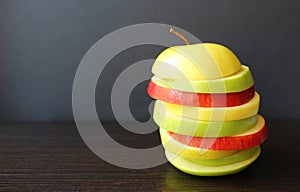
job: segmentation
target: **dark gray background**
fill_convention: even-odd
[[[157,0],[116,0],[110,1],[84,0],[0,0],[0,121],[68,121],[73,120],[71,101],[72,85],[76,70],[82,58],[88,49],[103,36],[121,27],[137,23],[154,22],[164,23],[177,26],[186,30],[195,35],[203,42],[217,42],[226,45],[235,52],[243,63],[251,67],[256,83],[256,88],[262,98],[260,112],[269,119],[300,119],[300,106],[299,102],[300,90],[299,76],[300,70],[299,60],[300,56],[299,38],[300,28],[299,20],[300,16],[299,7],[299,1],[257,0],[248,1],[244,0],[187,1]],[[109,108],[110,92],[113,81],[124,68],[134,62],[148,58],[155,58],[163,48],[152,46],[142,46],[133,48],[122,53],[112,60],[110,67],[106,69],[106,74],[100,77],[96,102],[102,120],[114,120]],[[146,108],[150,100],[145,93],[146,83],[142,83],[133,91],[130,105],[137,119],[144,120],[149,117]]]

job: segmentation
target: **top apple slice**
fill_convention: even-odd
[[[157,58],[152,67],[152,73],[158,77],[163,79],[184,80],[208,80],[217,79],[229,76],[237,72],[241,69],[241,64],[239,60],[233,52],[227,48],[221,45],[212,43],[200,43],[200,44],[177,46],[171,47],[163,51]]]

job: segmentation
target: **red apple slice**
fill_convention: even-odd
[[[208,137],[195,137],[182,135],[171,132],[168,132],[174,139],[184,144],[194,147],[207,149],[214,150],[241,150],[254,147],[261,144],[266,138],[267,136],[267,131],[266,124],[264,118],[260,115],[258,115],[258,121],[254,128],[242,134],[234,136],[226,137],[220,137],[216,138]]]
[[[252,86],[244,91],[232,93],[217,93],[213,94],[203,93],[199,93],[185,92],[163,87],[156,84],[151,80],[148,86],[148,93],[152,98],[160,100],[166,102],[174,104],[178,104],[187,106],[210,107],[229,107],[238,106],[246,103],[250,101],[254,97],[255,93],[254,86]]]

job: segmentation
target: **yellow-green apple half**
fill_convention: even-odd
[[[157,100],[155,102],[155,108],[160,108],[160,110],[168,111],[168,112],[173,114],[179,116],[190,119],[204,121],[230,121],[248,118],[257,114],[259,108],[260,98],[259,94],[256,92],[254,97],[248,102],[242,105],[231,107],[214,108],[202,107],[195,107],[173,104]]]
[[[239,60],[233,52],[227,48],[222,45],[218,44],[210,43],[202,43],[198,44],[180,46],[176,46],[168,48],[161,53],[157,58],[152,67],[152,73],[158,77],[162,79],[185,80],[204,80],[217,79],[229,76],[237,72],[241,69],[241,64]]]
[[[248,131],[241,134],[232,136],[224,137],[215,137],[217,138],[209,137],[196,137],[178,134],[173,132],[166,131],[165,129],[160,128],[160,133],[163,134],[167,134],[164,132],[167,132],[171,137],[180,142],[186,145],[192,146],[193,147],[206,149],[217,150],[241,150],[254,147],[259,145],[266,139],[267,135],[267,130],[264,118],[260,115],[258,115],[258,120],[256,124],[253,128]]]
[[[173,154],[166,150],[165,153],[167,158],[170,163],[180,170],[186,173],[198,176],[220,176],[232,174],[236,173],[246,168],[259,157],[260,153],[260,149],[259,147],[255,150],[254,154],[247,159],[239,161],[235,163],[219,166],[209,166],[190,161],[180,156]]]
[[[237,135],[241,134],[248,131],[253,128],[256,124],[258,119],[257,115],[248,118],[231,121],[202,121],[190,119],[175,115],[165,110],[158,105],[155,104],[153,115],[153,120],[157,123],[159,127],[171,132],[176,133],[181,135],[185,135],[197,137],[223,137]]]

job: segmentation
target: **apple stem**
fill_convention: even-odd
[[[177,31],[173,28],[171,26],[170,31],[170,33],[172,33],[179,37],[180,38],[188,45],[190,45],[190,43],[181,33]]]

